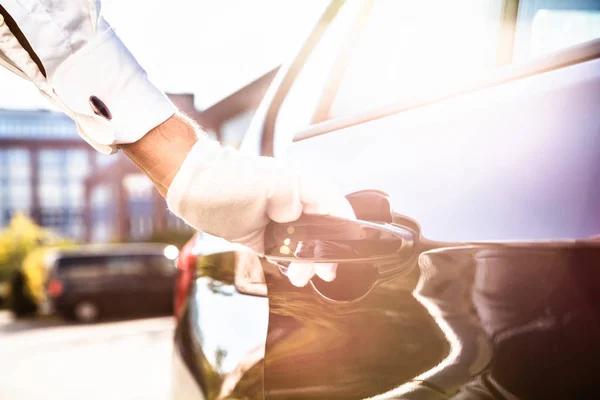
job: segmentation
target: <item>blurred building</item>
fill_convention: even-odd
[[[85,230],[83,218],[84,212],[83,181],[86,176],[94,171],[99,163],[99,157],[88,145],[79,138],[75,125],[71,119],[61,114],[47,111],[0,110],[0,226],[5,226],[14,213],[21,211],[31,216],[39,223],[70,237],[81,238]]]
[[[22,212],[30,216],[40,224],[68,237],[84,241],[135,240],[144,239],[156,231],[189,230],[181,221],[169,213],[164,200],[153,187],[148,179],[122,154],[107,156],[98,153],[80,139],[73,121],[61,113],[42,110],[0,110],[0,228],[6,225],[15,212]],[[193,94],[170,95],[173,102],[207,131],[227,145],[238,146],[254,113],[276,72],[273,70],[205,110],[195,110]]]
[[[214,135],[223,145],[228,146],[238,147],[251,121],[258,106],[265,94],[279,68],[275,68],[247,85],[216,103],[200,113],[197,118],[201,123],[202,127],[208,132]]]

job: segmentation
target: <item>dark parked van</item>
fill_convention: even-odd
[[[128,244],[122,245],[84,246],[73,250],[60,250],[50,255],[48,261],[48,277],[46,285],[47,302],[46,311],[54,311],[69,319],[73,319],[84,322],[91,322],[105,316],[134,312],[172,312],[172,302],[176,272],[174,261],[178,255],[178,251],[174,246],[162,244]]]

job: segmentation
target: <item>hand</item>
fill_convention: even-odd
[[[243,155],[234,149],[224,148],[204,135],[191,150],[171,184],[167,197],[169,209],[193,227],[208,233],[248,247],[259,254],[264,254],[264,234],[267,223],[271,220],[282,223],[297,220],[303,213],[333,215],[348,218],[354,218],[353,210],[347,200],[329,185],[319,182],[316,178],[310,179],[295,172],[278,159]],[[315,273],[328,282],[335,278],[335,264],[291,264],[287,275],[295,286],[304,286]]]
[[[174,114],[176,109],[166,96],[149,81],[144,71],[108,24],[100,15],[100,0],[74,0],[66,1],[44,0],[3,0],[0,10],[4,19],[0,26],[0,64],[34,83],[42,93],[76,122],[80,135],[94,147],[105,153],[115,153],[118,144],[133,143]]]

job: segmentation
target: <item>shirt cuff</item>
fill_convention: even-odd
[[[117,145],[136,142],[148,132],[175,114],[176,108],[166,95],[149,80],[146,73],[110,27],[99,34],[83,48],[70,57],[60,65],[51,79],[51,83],[59,99],[73,114],[83,136],[98,149],[103,151],[108,146],[114,150]]]

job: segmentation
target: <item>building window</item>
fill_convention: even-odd
[[[5,149],[0,151],[0,223],[4,225],[7,223],[15,212],[21,212],[30,213],[31,205],[31,172],[29,152],[24,149]]]
[[[113,202],[111,202],[111,189],[106,185],[97,185],[92,189],[91,198],[91,239],[95,242],[105,242],[109,240],[113,234],[111,228],[113,225]]]
[[[63,234],[73,237],[80,238],[83,232],[83,220],[84,192],[83,181],[89,172],[88,154],[86,150],[65,149],[55,150],[40,150],[39,157],[40,175],[40,185],[39,189],[42,224],[58,231]]]
[[[96,163],[98,168],[102,168],[114,162],[119,159],[119,155],[108,155],[97,152],[96,153]]]
[[[39,204],[42,209],[55,209],[64,206],[63,197],[64,187],[62,186],[64,173],[64,150],[42,150],[39,154],[39,172],[40,186],[39,191],[40,199]]]

